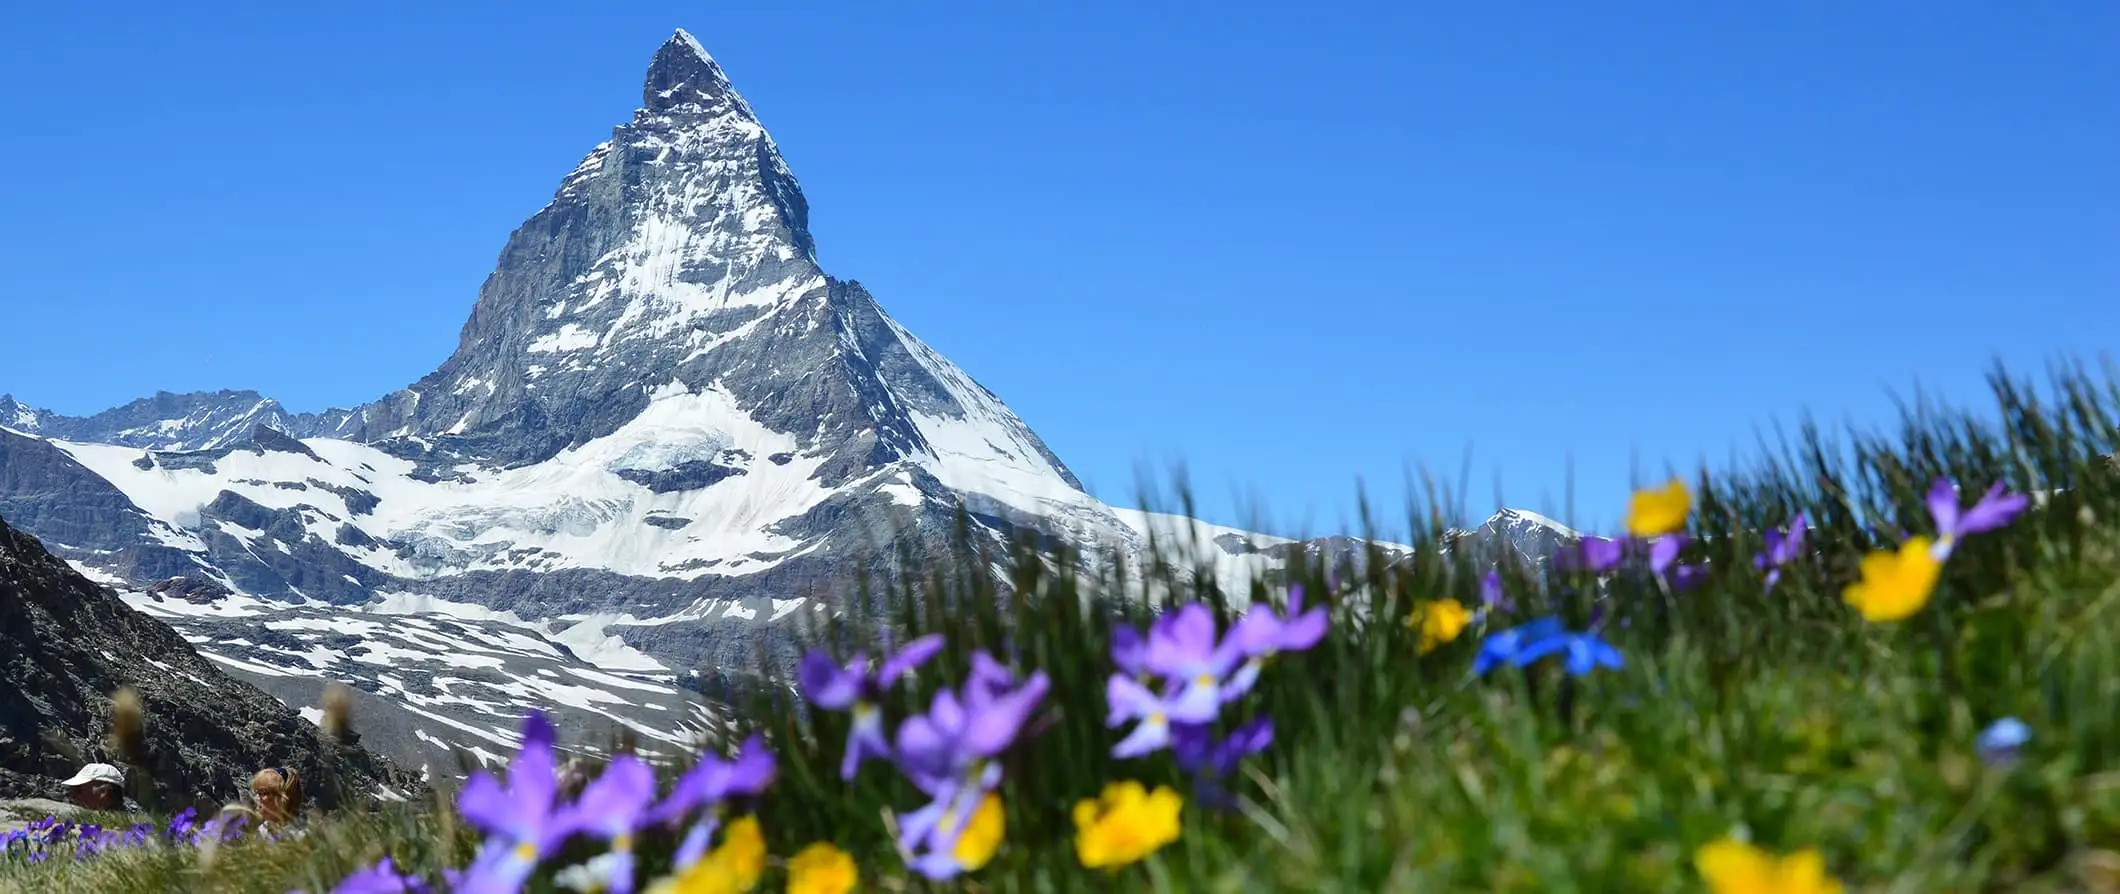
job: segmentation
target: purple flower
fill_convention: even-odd
[[[1480,598],[1483,609],[1491,611],[1511,611],[1515,608],[1504,590],[1502,577],[1498,569],[1491,569],[1482,576],[1480,584]]]
[[[1278,615],[1268,606],[1256,606],[1233,624],[1211,663],[1215,668],[1237,657],[1244,661],[1220,688],[1219,702],[1229,702],[1250,690],[1266,664],[1279,653],[1308,650],[1322,640],[1329,623],[1326,609],[1321,606],[1304,611],[1304,593],[1301,585],[1292,585],[1289,592],[1286,617]]]
[[[889,745],[879,704],[882,694],[906,673],[931,659],[945,645],[942,635],[934,634],[917,638],[872,669],[866,652],[858,652],[843,669],[825,652],[813,650],[804,656],[797,673],[805,695],[813,703],[828,710],[852,709],[853,725],[841,769],[842,780],[851,780],[862,760],[889,757]]]
[[[1014,685],[1016,676],[1014,672],[983,650],[972,653],[970,672],[964,691],[966,704],[985,704],[1007,692]]]
[[[1131,625],[1122,624],[1115,627],[1112,633],[1112,658],[1115,666],[1124,674],[1138,680],[1145,680],[1149,674],[1147,667],[1147,643],[1139,630]]]
[[[1800,555],[1807,528],[1807,518],[1801,512],[1791,520],[1787,534],[1776,531],[1768,531],[1765,535],[1765,550],[1754,558],[1755,568],[1766,571],[1765,588],[1769,593],[1778,581],[1783,567]]]
[[[1142,756],[1169,745],[1172,732],[1170,700],[1158,695],[1141,682],[1122,674],[1114,674],[1107,682],[1108,727],[1115,728],[1130,720],[1138,719],[1140,723],[1112,749],[1111,756],[1124,759]],[[1204,721],[1194,721],[1191,725],[1204,725]]]
[[[674,860],[678,868],[688,868],[706,852],[708,842],[719,824],[722,801],[732,797],[755,797],[773,781],[776,772],[774,758],[761,737],[754,734],[744,742],[733,760],[724,760],[712,754],[702,754],[697,764],[680,778],[664,801],[647,809],[642,818],[644,823],[674,822],[690,814],[693,810],[704,808],[704,813],[681,841]]]
[[[457,889],[461,894],[516,893],[539,862],[571,833],[563,824],[555,822],[554,803],[557,790],[556,768],[552,746],[556,731],[543,713],[533,711],[525,721],[522,746],[508,768],[506,788],[484,769],[474,773],[458,796],[458,809],[467,821],[489,833],[485,845]]]
[[[956,842],[979,806],[993,786],[989,784],[966,784],[953,780],[937,792],[929,803],[900,819],[896,846],[910,867],[931,880],[946,881],[960,874],[965,869],[954,856]]]
[[[598,778],[585,787],[576,803],[559,810],[554,825],[565,832],[584,832],[609,843],[610,859],[602,863],[604,890],[611,894],[632,894],[634,877],[633,834],[644,822],[655,797],[655,780],[652,770],[638,758],[629,754],[621,754],[613,759]]]
[[[1261,752],[1271,745],[1274,735],[1274,725],[1269,717],[1261,716],[1241,726],[1219,741],[1215,741],[1205,725],[1186,725],[1173,729],[1171,749],[1179,767],[1194,776],[1196,801],[1219,811],[1235,808],[1235,797],[1221,781],[1235,774],[1243,759]]]
[[[1652,574],[1663,580],[1674,590],[1687,590],[1705,580],[1705,567],[1697,564],[1687,565],[1677,564],[1678,556],[1688,541],[1687,534],[1672,534],[1657,539],[1650,544],[1649,565]]]
[[[397,872],[391,857],[386,856],[374,866],[354,873],[348,876],[332,889],[331,894],[425,894],[429,889],[423,882]]]
[[[1616,569],[1624,558],[1628,550],[1629,541],[1625,539],[1612,539],[1585,535],[1573,549],[1564,549],[1557,557],[1559,564],[1566,568],[1577,570],[1584,570],[1597,574],[1606,574]]]
[[[1959,539],[1967,535],[1995,530],[2009,523],[2027,508],[2029,500],[2025,494],[2005,493],[2003,482],[1998,481],[1971,507],[1962,511],[1958,505],[1956,486],[1947,478],[1938,478],[1927,495],[1927,504],[1938,529],[1938,537],[1933,548],[1935,557],[1940,561],[1948,557]]]
[[[905,719],[897,733],[897,756],[900,767],[916,787],[931,797],[930,803],[900,819],[898,848],[913,868],[930,879],[949,879],[964,869],[954,858],[954,845],[983,799],[1001,783],[1001,768],[995,759],[1015,741],[1027,720],[1049,690],[1050,680],[1041,670],[1017,686],[1012,672],[983,652],[973,655],[973,672],[960,695],[946,689],[937,693],[927,713]]]
[[[1260,716],[1241,726],[1219,741],[1214,740],[1205,727],[1191,725],[1181,728],[1174,737],[1173,754],[1181,769],[1216,778],[1225,777],[1235,773],[1242,760],[1265,750],[1273,742],[1275,729],[1270,717]]]
[[[951,781],[980,776],[987,762],[1008,748],[1014,741],[1033,710],[1039,705],[1051,683],[1043,671],[1034,674],[1020,687],[993,686],[994,680],[969,680],[964,697],[945,689],[936,694],[928,712],[905,719],[897,733],[897,756],[900,767],[916,785],[931,796],[940,793]]]
[[[1221,692],[1224,682],[1249,655],[1234,636],[1227,642],[1218,642],[1216,624],[1210,610],[1198,603],[1189,603],[1158,618],[1149,633],[1146,662],[1151,671],[1166,678],[1179,688],[1167,711],[1171,718],[1183,722],[1204,722],[1214,717],[1223,701]],[[1268,632],[1261,630],[1253,635],[1265,636]],[[1277,620],[1266,614],[1267,621]]]

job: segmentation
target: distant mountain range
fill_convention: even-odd
[[[0,396],[0,515],[147,611],[167,620],[221,666],[294,702],[314,696],[316,677],[341,678],[407,711],[381,746],[406,759],[430,759],[443,746],[505,751],[522,710],[540,703],[579,723],[630,727],[647,739],[676,744],[717,717],[684,689],[683,672],[752,667],[760,629],[790,658],[796,622],[831,610],[861,570],[888,572],[893,542],[932,556],[943,545],[961,502],[986,539],[1032,530],[1139,560],[1149,535],[1195,537],[1228,587],[1281,564],[1293,541],[1103,504],[1000,399],[894,321],[860,283],[828,276],[817,263],[804,196],[758,117],[699,43],[681,30],[655,52],[639,109],[563,178],[553,198],[512,233],[448,360],[421,380],[359,408],[295,414],[254,391],[156,395],[86,418],[58,416]],[[1571,533],[1534,515],[1505,513],[1469,534],[1540,544]]]

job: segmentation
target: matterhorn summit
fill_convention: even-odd
[[[517,726],[492,706],[535,700],[677,742],[680,726],[711,724],[709,713],[677,706],[686,674],[755,670],[759,633],[788,661],[805,620],[835,613],[861,572],[892,572],[894,556],[936,554],[963,506],[980,537],[1036,532],[1137,557],[1151,529],[1203,547],[1205,564],[1231,588],[1274,565],[1276,540],[1162,515],[1112,509],[1096,499],[1002,400],[898,324],[858,282],[829,275],[818,264],[804,195],[758,115],[696,39],[679,30],[654,53],[633,115],[561,178],[552,199],[513,231],[476,296],[454,352],[430,374],[363,407],[296,414],[254,391],[156,396],[80,419],[0,400],[0,515],[142,609],[174,624],[206,656],[289,701],[313,697],[318,677],[340,679],[409,711],[396,742],[501,750]]]

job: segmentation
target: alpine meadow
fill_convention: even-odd
[[[0,892],[155,894],[1069,892],[1457,892],[1794,894],[2120,891],[2120,368],[2054,349],[2040,371],[1999,353],[1985,366],[1986,397],[1895,397],[1896,419],[1776,422],[1730,462],[1584,485],[1586,517],[1474,506],[1468,474],[1413,473],[1403,498],[1360,502],[1357,529],[1322,537],[1217,524],[1182,473],[1126,506],[1108,504],[1003,399],[884,310],[888,290],[825,272],[804,192],[756,110],[692,33],[662,30],[634,108],[509,236],[448,357],[408,385],[356,406],[297,412],[255,390],[168,392],[79,416],[29,394],[0,396]],[[1660,382],[1716,375],[1669,360],[1670,335],[1647,328],[1621,345],[1640,387],[1621,394],[1543,380],[1510,415],[1639,402],[1688,418]],[[1257,402],[1251,437],[1299,445],[1391,437],[1386,418],[1421,413],[1424,382],[1357,414]],[[1333,347],[1290,341],[1231,347],[1230,388]],[[1462,332],[1395,333],[1409,357]],[[1323,221],[1269,177],[1266,200]],[[1891,311],[1914,333],[1954,313]]]

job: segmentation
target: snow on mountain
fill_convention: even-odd
[[[1481,558],[1498,559],[1506,556],[1535,564],[1545,563],[1562,547],[1582,537],[1578,532],[1547,517],[1527,510],[1504,508],[1476,527],[1449,532],[1444,540],[1454,548],[1468,549]]]
[[[375,698],[358,723],[368,746],[425,765],[431,774],[454,775],[458,770],[451,748],[460,747],[485,760],[504,760],[518,743],[521,718],[529,705],[544,706],[576,737],[594,740],[631,729],[644,752],[673,754],[695,747],[703,736],[721,729],[725,719],[679,687],[674,672],[635,650],[583,634],[587,627],[564,619],[532,623],[507,613],[401,594],[387,594],[374,604],[352,607],[313,602],[289,605],[180,584],[142,590],[100,575],[128,605],[174,626],[203,655],[228,673],[301,707],[319,697],[318,677],[342,680]]]
[[[0,513],[175,626],[215,660],[287,699],[311,698],[315,676],[340,677],[405,710],[396,739],[410,751],[444,742],[498,748],[526,701],[567,708],[588,721],[627,724],[666,742],[688,721],[680,673],[754,671],[760,641],[778,666],[795,660],[805,623],[832,611],[860,573],[891,573],[898,556],[886,544],[911,544],[915,561],[938,555],[961,503],[983,538],[1033,530],[1139,558],[1148,539],[1191,545],[1225,590],[1238,594],[1305,544],[1166,515],[1112,509],[1096,499],[1004,401],[894,321],[862,285],[824,273],[807,226],[808,203],[758,116],[696,40],[680,30],[654,53],[638,109],[562,178],[552,198],[510,235],[448,358],[420,380],[359,408],[298,415],[251,391],[156,395],[88,418],[63,417],[1,400]]]
[[[21,433],[146,449],[177,451],[216,449],[245,441],[259,425],[298,436],[329,434],[342,430],[350,411],[338,410],[299,414],[288,412],[278,402],[252,391],[226,390],[183,394],[162,392],[86,417],[69,417],[20,404],[10,395],[0,395],[0,425]]]

